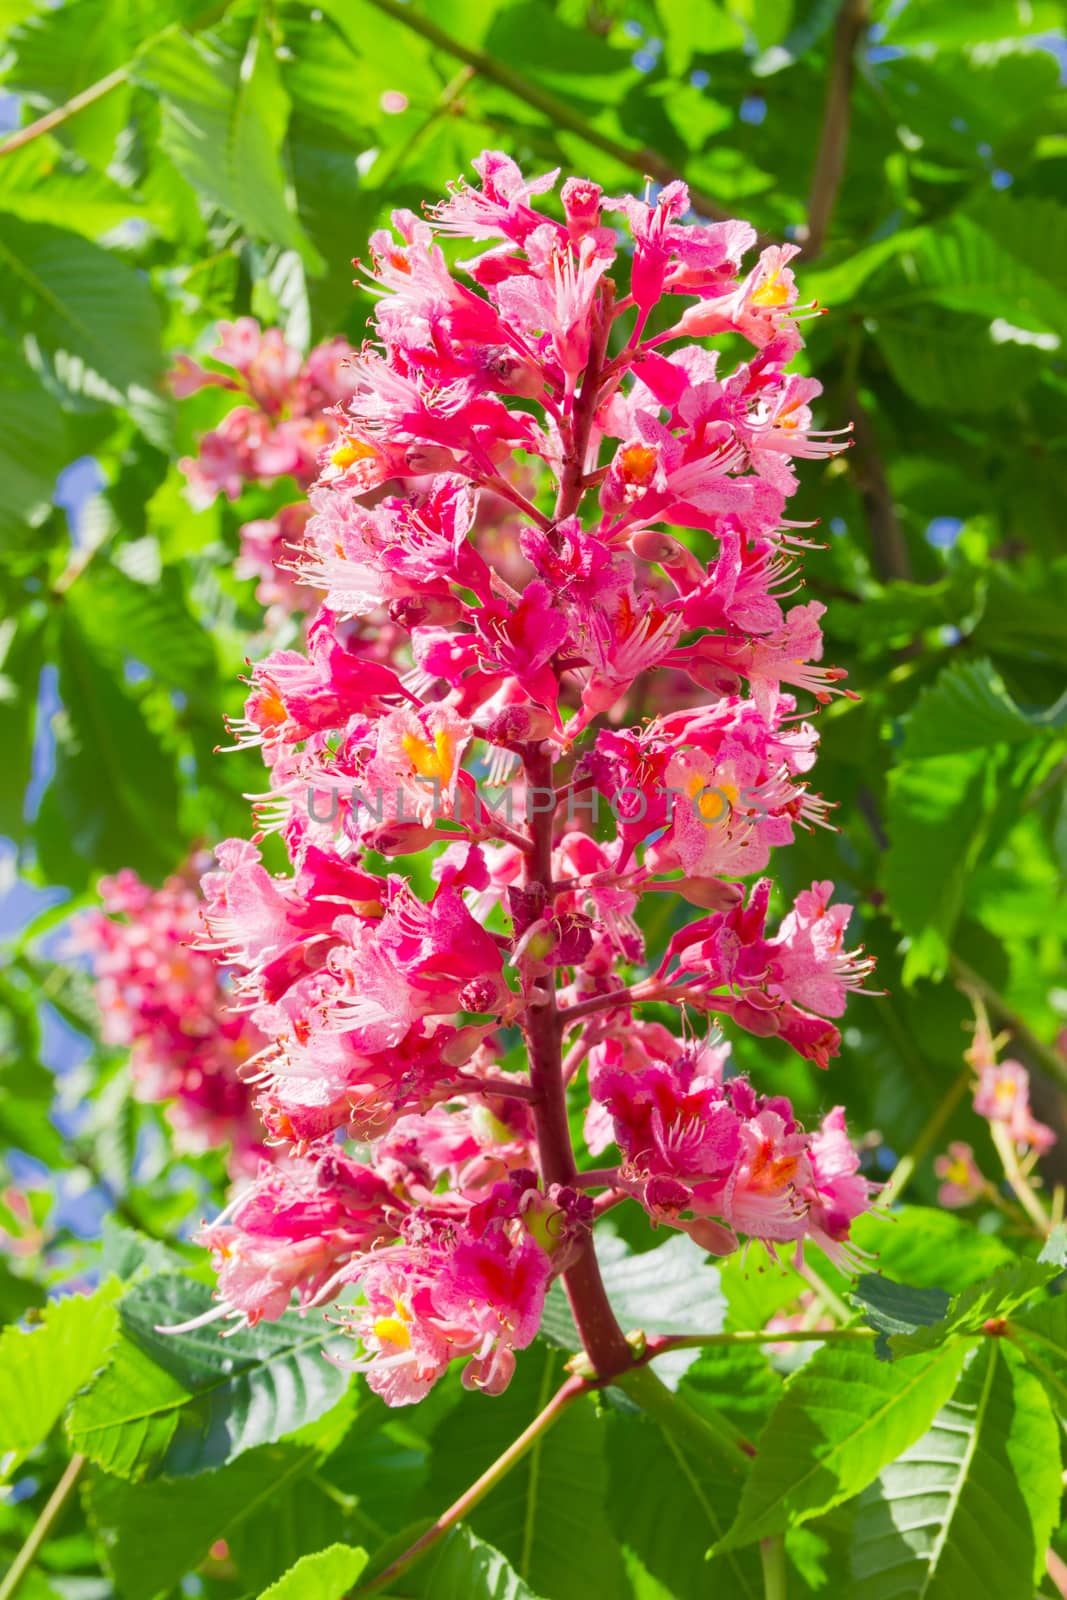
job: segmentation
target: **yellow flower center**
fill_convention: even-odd
[[[360,440],[350,439],[340,444],[330,457],[331,464],[343,470],[361,460],[372,458],[380,453],[374,445]]]
[[[770,274],[751,295],[751,304],[763,308],[771,308],[783,305],[787,301],[789,294],[788,286],[780,281],[779,270]]]
[[[454,745],[450,733],[444,728],[437,730],[432,741],[413,733],[402,735],[402,746],[415,773],[422,777],[444,781],[451,780],[454,764]]]
[[[380,1341],[391,1344],[402,1349],[409,1349],[411,1343],[409,1327],[410,1320],[410,1311],[399,1301],[394,1299],[394,1315],[377,1318],[373,1325],[374,1336]]]
[[[621,473],[627,484],[645,486],[651,482],[656,467],[657,453],[653,446],[633,445],[622,450],[621,463]]]

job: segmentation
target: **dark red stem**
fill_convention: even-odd
[[[557,1004],[555,972],[536,978],[524,1022],[531,1081],[537,1094],[534,1111],[541,1176],[544,1184],[574,1185],[578,1177],[569,1125],[562,1054],[563,1020]],[[634,1365],[634,1355],[612,1311],[601,1277],[591,1237],[584,1249],[562,1277],[583,1346],[599,1378],[612,1378]],[[611,285],[604,292],[590,358],[575,406],[556,508],[556,522],[575,513],[583,496],[585,460],[589,447],[611,319]],[[525,887],[539,889],[543,904],[541,915],[550,912],[553,895],[552,851],[554,816],[550,811],[531,818],[532,847],[525,861]],[[553,754],[549,744],[528,747],[524,760],[527,785],[542,792],[553,790]]]

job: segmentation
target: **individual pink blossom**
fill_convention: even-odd
[[[978,1167],[971,1145],[962,1141],[951,1141],[948,1146],[947,1153],[939,1155],[934,1159],[934,1172],[941,1182],[938,1192],[938,1203],[951,1210],[970,1205],[988,1192],[989,1186]]]
[[[973,1105],[976,1112],[994,1122],[1003,1124],[1015,1144],[1033,1149],[1043,1155],[1056,1141],[1055,1131],[1034,1119],[1030,1107],[1029,1073],[1022,1063],[1010,1058],[998,1063],[992,1059],[982,1064],[975,1089]]]

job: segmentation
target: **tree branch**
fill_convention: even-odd
[[[835,24],[827,89],[820,141],[810,189],[807,224],[796,236],[804,244],[806,260],[814,260],[821,252],[844,174],[850,122],[851,96],[855,72],[855,51],[869,21],[869,0],[842,0]]]
[[[420,14],[399,0],[368,0],[368,3],[474,69],[481,76],[497,84],[545,115],[552,124],[576,134],[587,143],[629,167],[633,172],[665,184],[680,179],[681,173],[656,151],[623,143],[602,133],[566,103],[485,51],[471,47],[449,34],[429,17]],[[704,192],[690,188],[691,201],[697,212],[722,221],[732,215]]]
[[[881,456],[874,427],[861,399],[857,382],[851,380],[846,387],[846,410],[853,424],[853,449],[849,461],[863,504],[871,535],[873,560],[879,578],[884,582],[894,580],[911,581],[912,573],[908,548],[897,514],[895,502]]]

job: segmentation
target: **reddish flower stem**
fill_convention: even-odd
[[[527,1101],[534,1101],[537,1097],[537,1091],[530,1085],[517,1080],[502,1079],[460,1075],[447,1086],[450,1093],[457,1094],[474,1094],[498,1098],[515,1098]]]
[[[563,1019],[557,1004],[555,973],[534,980],[538,992],[526,1012],[524,1022],[531,1080],[537,1094],[534,1111],[541,1176],[546,1188],[553,1184],[573,1185],[578,1177],[569,1125],[562,1054]],[[633,1366],[635,1357],[614,1315],[601,1278],[591,1238],[562,1278],[586,1354],[600,1379],[611,1378]],[[608,282],[602,293],[599,318],[581,388],[576,400],[555,510],[557,522],[576,513],[584,491],[584,475],[611,321],[613,286]],[[544,907],[550,906],[553,889],[552,857],[554,812],[546,812],[531,818],[532,848],[525,860],[525,887],[540,889]],[[552,747],[547,744],[529,747],[523,760],[528,787],[551,791],[554,787]]]

